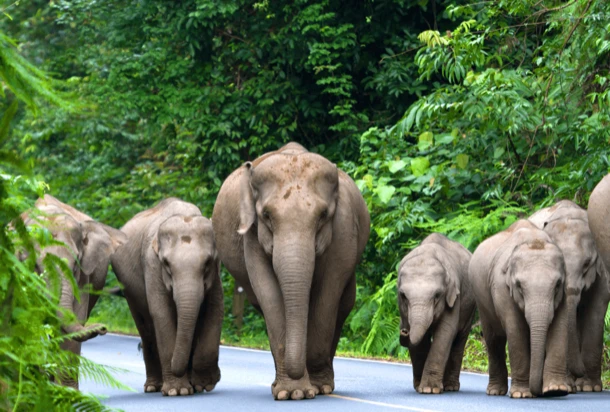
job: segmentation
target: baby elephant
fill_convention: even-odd
[[[570,387],[567,375],[568,324],[566,299],[564,299],[565,265],[563,253],[546,233],[527,220],[518,220],[506,230],[487,239],[478,246],[473,255],[469,267],[469,278],[478,308],[489,359],[489,383],[487,389],[487,395],[506,395],[508,388],[508,375],[505,358],[507,340],[512,380],[509,394],[513,398],[528,398],[541,395],[566,395]]]
[[[124,286],[124,293],[142,340],[147,379],[144,385],[145,392],[161,391],[165,395],[190,395],[194,392],[211,391],[220,379],[218,359],[223,310],[222,286],[219,276],[219,264],[211,221],[204,217],[196,206],[171,197],[153,208],[139,213],[120,229],[129,237],[128,242],[117,250],[111,261],[118,279]]]
[[[404,257],[400,264],[398,279],[398,301],[401,317],[400,344],[408,348],[413,363],[414,387],[419,393],[438,394],[444,391],[458,391],[460,386],[459,377],[464,349],[470,331],[475,309],[475,302],[468,281],[468,269],[471,253],[459,243],[450,240],[444,236],[436,233],[430,235],[416,248]]]

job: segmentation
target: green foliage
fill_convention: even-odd
[[[105,368],[60,349],[60,343],[69,336],[61,334],[62,317],[58,316],[59,285],[61,276],[73,277],[65,262],[48,254],[42,262],[44,272],[40,275],[35,272],[36,258],[35,243],[43,247],[55,243],[47,230],[27,230],[19,213],[32,207],[34,199],[44,193],[45,184],[32,176],[17,155],[7,147],[11,121],[17,112],[17,101],[24,101],[32,112],[41,104],[56,104],[68,111],[73,109],[73,104],[65,100],[50,87],[55,83],[45,73],[37,69],[17,54],[15,43],[0,32],[0,78],[3,83],[3,117],[0,123],[0,265],[2,272],[0,285],[0,409],[18,411],[77,410],[107,410],[96,397],[59,385],[63,380],[76,378],[80,367],[81,376],[107,385],[125,389]],[[17,254],[26,251],[28,256],[23,262],[18,259]]]

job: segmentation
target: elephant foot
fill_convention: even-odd
[[[181,378],[172,377],[164,379],[163,385],[161,391],[164,396],[180,396],[193,395],[194,391],[187,377],[185,376]]]
[[[190,381],[194,388],[195,392],[208,392],[212,391],[215,387],[221,376],[218,366],[216,366],[207,370],[200,372],[193,370]]]
[[[567,377],[553,377],[548,379],[544,379],[544,383],[543,388],[542,395],[546,397],[565,396],[569,393],[571,386]]]
[[[427,378],[424,376],[421,381],[421,382],[417,388],[417,392],[421,394],[441,394],[444,389],[443,383],[439,379],[438,381],[433,379]]]
[[[335,386],[334,379],[334,372],[331,368],[330,370],[324,372],[316,373],[312,373],[309,375],[311,384],[316,387],[321,395],[326,395],[331,394],[334,390]]]
[[[509,393],[510,398],[517,399],[529,398],[533,398],[534,397],[530,390],[528,386],[524,386],[517,384],[512,384]]]
[[[600,392],[603,390],[603,386],[601,380],[599,379],[580,378],[576,380],[576,390],[579,392]]]
[[[507,383],[499,383],[489,382],[486,392],[488,396],[504,396],[508,392],[508,388]]]
[[[162,382],[160,379],[156,378],[147,378],[147,379],[144,385],[144,392],[147,393],[152,393],[161,391],[162,386]]]
[[[310,399],[314,398],[319,392],[318,387],[312,385],[307,374],[304,377],[298,380],[292,380],[287,377],[280,378],[278,377],[272,385],[272,393],[275,400],[286,400],[290,399],[295,400]]]
[[[443,387],[445,392],[454,392],[459,391],[460,387],[460,382],[458,381],[450,380],[452,381],[447,381],[443,382]]]

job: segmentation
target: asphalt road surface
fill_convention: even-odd
[[[104,401],[107,405],[129,411],[219,411],[242,411],[246,412],[281,410],[286,411],[347,411],[351,412],[403,410],[420,412],[429,411],[473,412],[478,411],[510,412],[521,411],[590,411],[610,411],[610,392],[570,395],[566,397],[537,399],[510,399],[506,396],[492,397],[485,394],[488,376],[462,372],[460,391],[438,395],[424,395],[416,393],[412,386],[412,371],[410,365],[384,362],[335,358],[336,391],[330,396],[318,396],[312,400],[290,401],[273,401],[270,386],[274,378],[274,368],[271,352],[227,347],[221,347],[220,358],[221,380],[213,391],[184,397],[164,397],[159,393],[143,394],[145,375],[143,359],[137,348],[139,338],[109,334],[84,342],[82,352],[84,356],[100,364],[126,370],[113,373],[120,381],[133,388],[134,392],[112,389],[87,381],[81,381],[81,390],[108,397]]]

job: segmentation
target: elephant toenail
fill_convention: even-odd
[[[168,393],[169,396],[176,396],[178,392],[177,391],[176,389],[171,389]]]
[[[279,391],[277,399],[280,400],[287,400],[289,397],[289,393],[286,391]]]
[[[298,390],[294,390],[291,395],[291,399],[296,400],[298,400],[303,399],[304,395],[304,393],[300,390],[296,389]]]

